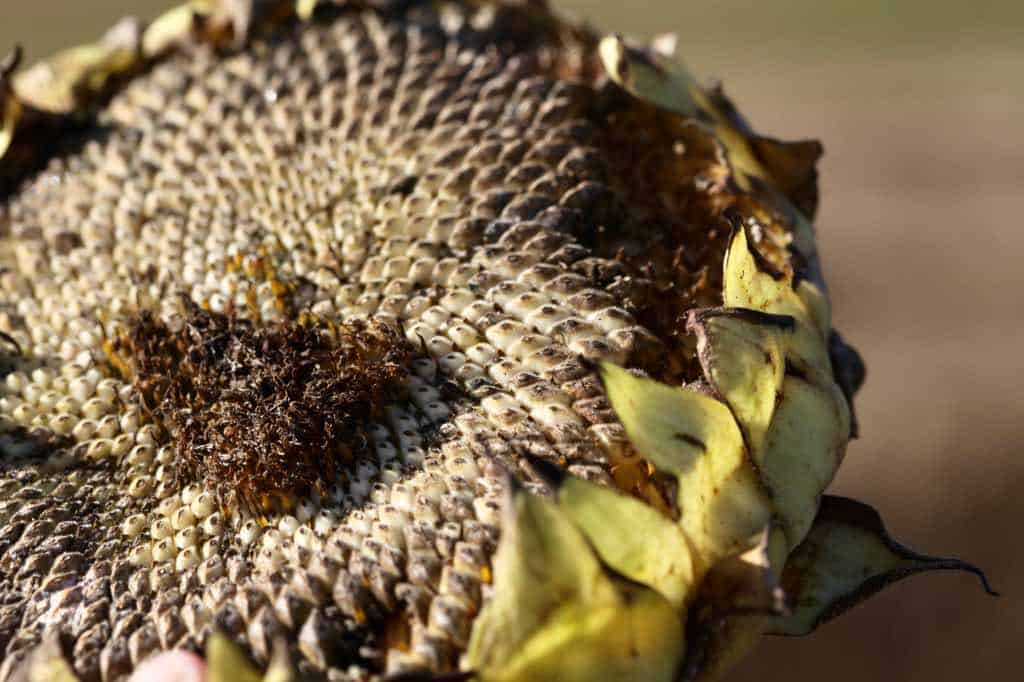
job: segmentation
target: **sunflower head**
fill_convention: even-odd
[[[819,143],[782,142],[756,134],[718,87],[705,87],[677,60],[669,37],[644,45],[567,21],[540,2],[456,1],[192,0],[146,24],[127,19],[99,40],[21,70],[17,52],[0,64],[0,607],[1,678],[115,680],[166,648],[205,652],[211,679],[475,679],[486,682],[714,679],[764,634],[805,634],[886,585],[916,572],[952,568],[982,574],[969,563],[920,555],[894,542],[871,507],[825,493],[857,431],[852,398],[865,377],[861,359],[834,329],[812,228]]]

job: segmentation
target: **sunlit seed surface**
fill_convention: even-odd
[[[230,57],[197,47],[164,61],[126,86],[99,115],[99,123],[5,200],[0,228],[0,326],[25,352],[0,344],[0,679],[8,679],[33,645],[54,628],[68,641],[76,672],[88,679],[120,679],[152,653],[179,646],[199,651],[214,628],[224,631],[264,664],[281,636],[301,673],[335,679],[363,679],[410,669],[453,670],[489,588],[489,562],[500,532],[500,501],[507,472],[530,479],[523,455],[540,456],[591,480],[606,481],[618,458],[630,456],[594,370],[596,360],[612,360],[676,382],[694,378],[692,352],[682,334],[679,312],[715,302],[724,238],[714,194],[718,156],[649,109],[589,75],[585,55],[566,56],[544,39],[527,39],[477,17],[418,10],[389,17],[343,12],[336,18],[282,29]],[[208,343],[194,311],[272,331],[305,324],[327,331],[358,323],[386,327],[411,349],[393,393],[330,450],[338,465],[290,490],[259,498],[266,485],[250,485],[243,500],[206,468],[182,469],[182,426],[152,401],[165,395],[123,341],[147,314],[168,337]],[[243,459],[201,440],[202,457]],[[316,463],[329,454],[317,450],[302,456]]]

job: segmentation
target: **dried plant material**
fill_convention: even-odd
[[[806,634],[895,582],[921,572],[944,570],[963,571],[977,576],[986,592],[995,595],[983,573],[973,565],[957,559],[930,557],[914,552],[891,539],[878,512],[868,505],[844,497],[824,496],[810,533],[789,559],[781,583],[792,605],[792,613],[785,617],[772,620],[768,630],[774,634],[795,635]]]
[[[96,44],[71,48],[56,55],[48,61],[37,64],[18,73],[12,83],[13,90],[21,101],[42,112],[65,115],[78,111],[88,102],[110,87],[117,77],[125,74],[137,64],[137,55],[140,48],[141,32],[137,21],[128,19],[113,28]]]
[[[260,512],[283,504],[290,507],[296,499],[316,491],[323,493],[344,471],[353,472],[358,463],[372,456],[366,424],[380,418],[384,405],[401,397],[405,375],[403,368],[413,357],[412,346],[393,329],[374,322],[327,326],[313,322],[260,326],[232,314],[209,313],[190,303],[177,332],[144,310],[130,326],[122,349],[131,357],[135,385],[143,400],[176,437],[176,472],[182,484],[203,482],[232,502],[237,498],[245,507]]]
[[[882,574],[955,565],[909,555],[868,526],[825,525],[817,506],[856,430],[851,401],[865,374],[858,355],[835,332],[812,229],[818,143],[782,143],[757,135],[717,87],[705,88],[675,59],[675,41],[663,35],[646,48],[565,20],[540,1],[188,0],[147,24],[126,20],[100,40],[16,72],[17,58],[4,62],[0,85],[0,441],[0,682],[11,679],[38,652],[82,680],[122,679],[161,650],[206,651],[211,680],[286,679],[524,682],[538,680],[713,680],[770,629],[801,628],[860,590],[848,570]],[[786,597],[796,620],[779,620]]]

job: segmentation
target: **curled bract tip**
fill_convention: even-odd
[[[802,635],[810,632],[891,584],[915,574],[934,571],[961,571],[976,575],[987,594],[997,596],[984,573],[976,566],[958,559],[931,557],[910,550],[890,537],[878,512],[868,505],[848,498],[825,495],[808,537],[794,551],[788,561],[781,580],[791,605],[791,614],[772,620],[767,628],[770,633],[784,635]]]
[[[11,75],[17,69],[21,62],[23,57],[23,48],[19,45],[15,45],[12,49],[0,62],[0,78],[5,78]]]

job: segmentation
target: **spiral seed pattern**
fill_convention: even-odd
[[[4,202],[0,234],[0,332],[0,384],[0,680],[7,679],[45,634],[58,630],[77,673],[85,679],[121,680],[148,655],[177,646],[200,651],[214,628],[226,632],[264,665],[277,638],[286,640],[302,674],[359,680],[410,669],[453,670],[490,585],[490,559],[500,532],[500,502],[507,472],[529,479],[524,454],[545,458],[587,479],[608,482],[629,451],[594,369],[602,359],[685,380],[689,353],[675,328],[674,310],[713,301],[722,241],[712,209],[718,159],[685,130],[658,131],[658,115],[600,80],[567,73],[554,45],[493,42],[502,31],[466,9],[391,14],[340,12],[331,19],[279,29],[229,56],[198,46],[163,61],[125,86],[102,111],[95,126],[69,139],[67,149]],[[186,302],[266,328],[308,318],[332,325],[364,320],[397,330],[415,348],[398,399],[375,407],[365,433],[373,452],[303,494],[256,512],[226,500],[212,480],[180,480],[174,429],[151,410],[117,341],[146,310],[172,331],[189,322]]]

